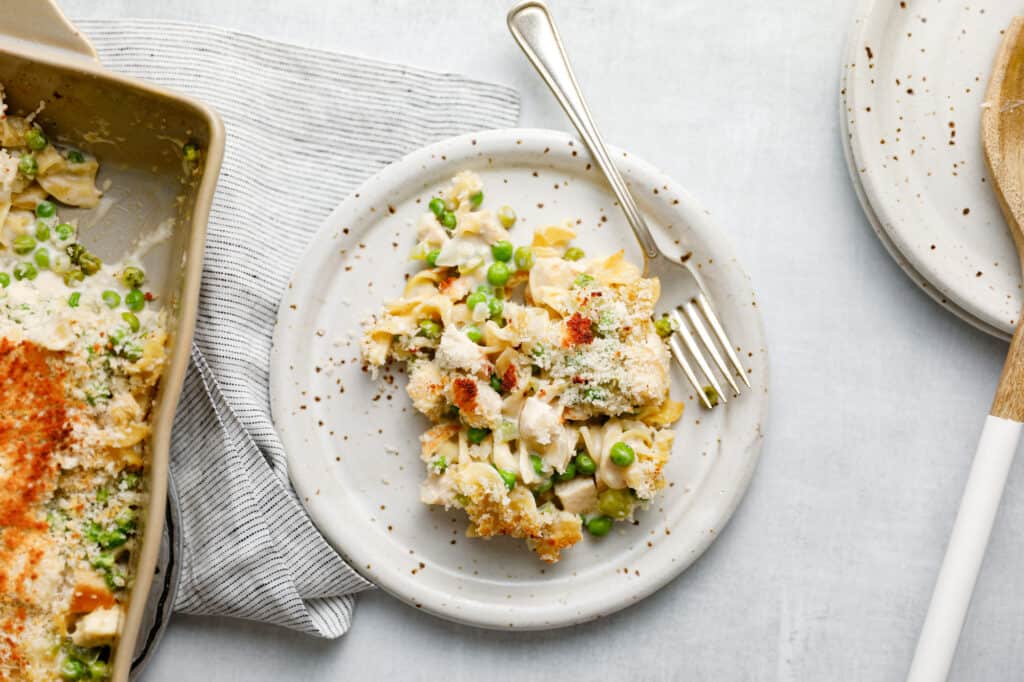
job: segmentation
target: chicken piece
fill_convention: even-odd
[[[78,620],[72,638],[73,644],[83,647],[93,647],[111,643],[118,637],[121,623],[121,609],[117,605],[107,608],[99,608],[89,613]]]
[[[460,370],[477,375],[484,374],[489,366],[483,347],[469,339],[466,333],[452,326],[447,326],[444,330],[436,354],[436,359],[441,369],[450,370]]]
[[[549,445],[556,440],[562,431],[561,418],[561,410],[536,397],[532,396],[525,401],[519,416],[519,435],[529,444],[541,446]]]
[[[70,613],[88,613],[101,608],[108,608],[116,604],[116,599],[102,577],[93,570],[77,570],[74,575],[74,586],[69,607]]]
[[[487,384],[467,377],[458,377],[452,381],[449,390],[451,402],[459,408],[462,420],[471,427],[496,429],[500,426],[502,418],[502,398],[494,389]]]
[[[593,511],[597,505],[597,491],[592,477],[578,477],[569,481],[558,483],[555,487],[555,494],[561,503],[564,510],[576,514],[584,514]]]

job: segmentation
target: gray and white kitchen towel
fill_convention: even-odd
[[[77,24],[94,43],[105,67],[191,95],[213,106],[223,117],[227,132],[226,154],[211,213],[195,343],[173,434],[172,471],[180,497],[185,554],[176,610],[194,614],[226,615],[268,622],[325,637],[339,637],[349,628],[355,594],[371,587],[325,542],[306,515],[289,484],[284,449],[272,425],[268,393],[271,336],[280,295],[310,238],[330,211],[372,173],[420,146],[462,132],[515,125],[520,105],[514,90],[461,77],[293,46],[217,28],[162,21],[89,21]]]

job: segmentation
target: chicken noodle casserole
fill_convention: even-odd
[[[147,498],[145,485],[151,405],[165,361],[165,318],[145,288],[145,272],[134,264],[105,264],[79,241],[76,221],[61,219],[61,207],[93,208],[102,198],[96,186],[97,160],[77,149],[55,146],[31,117],[7,116],[0,88],[0,680],[106,680],[134,579],[134,556],[141,534],[140,522]]]
[[[557,562],[561,550],[581,540],[584,528],[597,537],[609,533],[615,521],[629,520],[664,487],[663,469],[670,455],[674,434],[670,427],[681,416],[683,405],[669,398],[669,354],[663,338],[672,332],[669,319],[651,319],[660,292],[658,279],[647,279],[619,253],[591,258],[570,243],[575,234],[569,223],[538,229],[528,246],[513,247],[509,233],[517,219],[512,207],[484,210],[482,183],[473,172],[460,172],[419,221],[414,256],[428,266],[410,277],[403,295],[368,322],[361,342],[364,361],[374,369],[394,360],[406,364],[409,376],[407,390],[415,408],[435,424],[419,438],[428,476],[420,488],[423,503],[464,509],[470,520],[470,537],[508,535],[523,539],[544,561]]]

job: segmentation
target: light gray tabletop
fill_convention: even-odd
[[[728,528],[696,566],[647,601],[600,622],[550,633],[496,633],[452,625],[411,609],[379,591],[360,598],[351,632],[339,641],[320,641],[284,630],[225,619],[176,616],[146,680],[521,680],[546,674],[604,680],[900,680],[906,672],[980,429],[999,373],[1006,344],[984,336],[947,313],[910,282],[877,241],[856,200],[843,159],[837,121],[839,65],[854,1],[743,0],[712,3],[550,0],[582,85],[606,139],[654,162],[689,188],[733,237],[759,293],[770,345],[773,396],[765,446],[753,486]],[[510,0],[464,1],[328,0],[62,0],[71,17],[143,16],[211,23],[284,40],[479,77],[512,85],[523,95],[522,125],[568,129],[568,123],[507,34],[503,17]],[[1024,516],[1024,471],[1013,470],[954,668],[952,680],[1016,680],[1024,666],[1024,541],[1013,532]]]

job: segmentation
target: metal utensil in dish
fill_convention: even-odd
[[[546,5],[539,0],[528,0],[513,7],[508,14],[508,26],[513,36],[567,114],[611,186],[643,251],[645,276],[659,278],[664,293],[662,297],[663,313],[672,319],[674,332],[668,337],[672,354],[702,402],[709,409],[728,400],[715,372],[707,360],[709,356],[735,397],[741,392],[735,376],[749,388],[750,382],[742,365],[697,274],[688,261],[679,262],[660,248],[652,236],[641,211],[633,198],[625,181],[612,160],[594,123],[571,68],[557,29]],[[703,378],[699,379],[689,359],[695,362]]]

